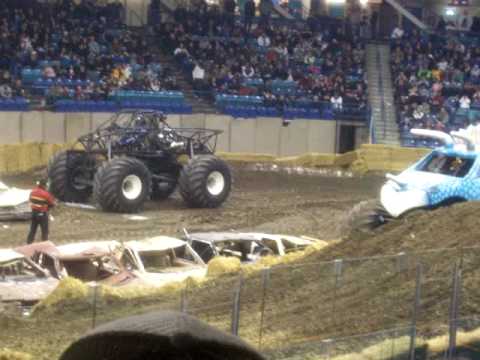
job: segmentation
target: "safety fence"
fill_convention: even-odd
[[[202,283],[187,281],[186,286],[175,291],[140,299],[125,301],[122,316],[157,310],[174,310],[186,312],[224,331],[238,335],[248,341],[273,359],[329,359],[353,353],[352,359],[435,359],[440,358],[453,359],[458,352],[471,351],[465,345],[465,341],[475,341],[475,336],[468,332],[480,326],[480,312],[479,307],[480,291],[477,285],[480,278],[480,247],[435,250],[418,253],[401,253],[396,255],[277,266],[257,272],[228,275]],[[92,327],[112,319],[111,304],[99,294],[92,303]],[[480,331],[477,337],[480,343]]]

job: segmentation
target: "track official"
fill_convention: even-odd
[[[28,233],[27,244],[31,244],[34,241],[38,226],[40,226],[42,234],[42,240],[44,241],[48,240],[49,230],[49,210],[55,206],[55,198],[46,190],[47,186],[47,181],[43,179],[37,182],[37,186],[33,189],[30,195],[30,204],[32,211],[32,220],[29,235]]]

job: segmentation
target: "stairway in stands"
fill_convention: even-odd
[[[156,44],[152,46],[152,51],[154,51],[158,54],[162,64],[172,70],[177,81],[177,85],[184,94],[186,103],[192,106],[192,113],[199,113],[210,114],[217,113],[213,98],[207,95],[201,96],[196,96],[193,88],[191,82],[187,79],[187,75],[181,68],[173,56],[174,55],[167,54],[155,45],[161,42],[157,39]]]
[[[173,56],[163,54],[161,55],[162,63],[166,65],[173,70],[177,81],[177,85],[184,94],[186,103],[192,105],[192,113],[197,113],[212,114],[217,112],[213,99],[209,97],[211,95],[196,96],[192,85],[190,81],[188,80],[187,75],[181,68],[178,64]]]
[[[392,78],[390,67],[390,49],[388,45],[381,43],[372,43],[367,44],[367,69],[369,97],[369,103],[372,110],[372,119],[374,131],[374,139],[376,143],[391,145],[400,145],[400,137],[394,101]]]

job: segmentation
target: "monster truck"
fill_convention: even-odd
[[[449,134],[439,131],[420,129],[411,129],[412,134],[426,138],[432,138],[442,142],[443,146],[437,148],[398,175],[387,174],[387,182],[382,186],[379,200],[366,201],[359,204],[355,207],[349,217],[352,223],[350,227],[365,230],[372,230],[415,209],[430,209],[453,204],[458,202],[480,200],[480,145],[475,145],[475,140],[480,138],[480,127],[470,126],[469,128],[458,131],[454,131]]]
[[[72,149],[57,154],[49,161],[48,172],[50,190],[60,201],[75,202],[86,202],[92,194],[96,203],[105,211],[124,213],[138,212],[147,199],[160,200],[168,198],[178,186],[181,195],[188,206],[202,208],[217,208],[227,199],[230,192],[232,179],[229,167],[225,162],[214,155],[219,130],[188,128],[173,128],[169,126],[163,113],[152,110],[124,110],[116,114],[108,121],[89,134],[80,137]],[[183,154],[188,157],[188,161],[184,166],[180,160]]]

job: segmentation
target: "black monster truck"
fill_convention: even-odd
[[[48,172],[51,192],[61,201],[84,202],[93,194],[95,200],[105,212],[133,213],[138,211],[147,199],[159,200],[168,198],[178,186],[182,197],[190,207],[215,208],[221,205],[227,198],[230,192],[232,179],[230,169],[226,163],[214,155],[219,130],[188,128],[172,128],[165,122],[166,118],[161,112],[150,110],[133,111],[125,110],[116,114],[107,122],[98,127],[95,131],[79,138],[77,143],[82,146],[75,146],[70,150],[58,153],[49,161]],[[189,159],[187,164],[183,165],[179,160],[180,155],[187,155]]]

